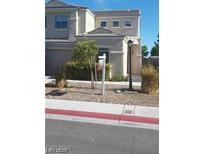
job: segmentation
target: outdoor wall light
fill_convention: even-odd
[[[132,47],[133,43],[133,41],[131,40],[128,41],[128,46],[131,47]]]

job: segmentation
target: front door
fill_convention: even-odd
[[[98,63],[98,56],[103,56],[104,52],[106,55],[106,63],[109,63],[109,49],[107,48],[99,48],[98,52],[97,61]]]

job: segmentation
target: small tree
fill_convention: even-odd
[[[153,48],[152,46],[151,52],[151,56],[159,56],[159,33],[158,36],[157,42],[154,42],[155,46]]]
[[[151,56],[159,56],[159,51],[155,45],[153,48],[152,46],[151,52]]]
[[[96,41],[92,40],[89,40],[87,39],[81,42],[78,42],[75,47],[74,53],[73,60],[77,62],[78,65],[83,67],[84,66],[89,65],[90,70],[91,74],[91,88],[94,88],[94,75],[93,70],[96,59],[96,56],[98,52],[98,49]]]
[[[145,45],[143,46],[142,47],[142,55],[144,56],[148,56],[149,52],[147,46]]]

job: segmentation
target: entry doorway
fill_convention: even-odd
[[[99,48],[97,58],[97,63],[99,60],[98,56],[103,56],[104,52],[106,55],[106,63],[109,63],[109,49],[107,48]]]

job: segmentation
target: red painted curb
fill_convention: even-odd
[[[46,114],[53,114],[62,115],[77,116],[81,117],[96,118],[103,119],[116,120],[120,121],[137,122],[144,123],[155,124],[159,124],[159,119],[157,118],[144,117],[138,116],[120,115],[116,114],[103,113],[91,112],[82,111],[68,110],[54,109],[50,109],[46,108],[45,111]]]
[[[123,115],[122,114],[120,119],[121,121],[136,122],[144,123],[155,124],[159,124],[159,119],[157,118],[146,117],[136,116]]]

